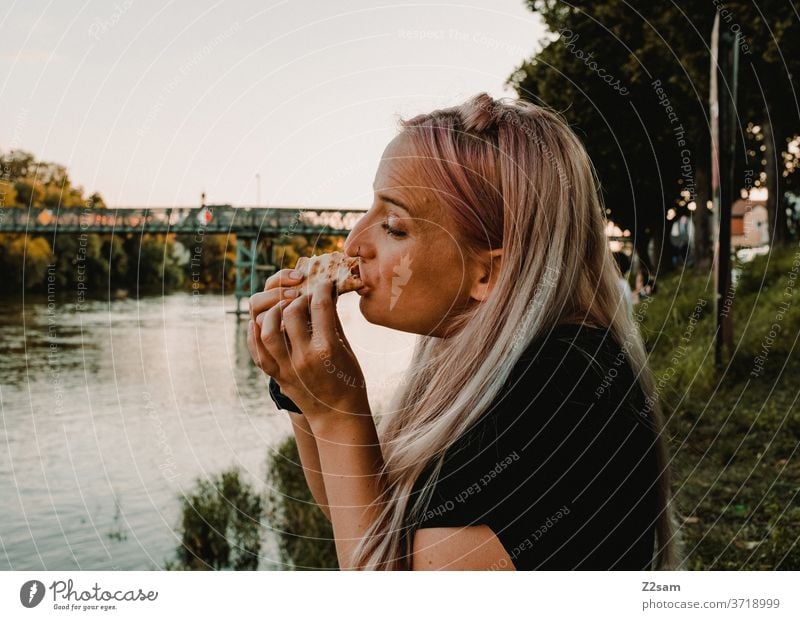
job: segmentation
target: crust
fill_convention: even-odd
[[[359,257],[349,257],[341,252],[333,252],[320,255],[299,258],[294,269],[301,271],[305,276],[302,284],[298,287],[303,294],[309,294],[315,285],[321,280],[334,282],[337,295],[357,290],[364,286],[363,281],[351,271],[359,265]]]

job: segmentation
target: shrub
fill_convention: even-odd
[[[270,457],[268,469],[268,506],[266,511],[268,520],[278,535],[281,559],[295,569],[307,570],[338,569],[338,561],[331,524],[316,503],[307,485],[294,436],[289,436]]]
[[[167,570],[254,570],[258,569],[260,546],[260,518],[262,514],[262,498],[242,481],[238,469],[232,468],[209,481],[197,479],[195,492],[182,498],[182,544],[177,550],[177,562],[167,562]]]

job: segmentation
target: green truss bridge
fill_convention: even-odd
[[[260,281],[259,272],[273,273],[277,268],[274,264],[273,243],[295,235],[313,236],[318,235],[346,236],[364,214],[364,210],[237,207],[229,205],[206,205],[201,207],[125,208],[106,209],[90,208],[33,209],[15,208],[0,209],[0,232],[31,234],[85,233],[114,234],[174,234],[203,236],[209,234],[235,235],[237,248],[236,279],[237,314],[241,314],[240,301],[258,290]],[[264,240],[262,256],[256,251],[259,240]]]

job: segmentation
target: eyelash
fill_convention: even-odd
[[[384,230],[385,230],[387,234],[394,237],[399,238],[405,237],[407,233],[404,231],[399,230],[391,227],[387,222],[383,222],[381,225]]]

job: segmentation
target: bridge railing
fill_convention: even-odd
[[[347,234],[364,214],[364,211],[352,210],[280,208],[262,208],[232,207],[228,205],[211,205],[204,207],[192,207],[92,209],[72,208],[53,209],[41,208],[34,209],[16,208],[0,209],[0,232],[24,232],[35,233],[76,232],[118,233],[127,232],[168,233],[189,234],[201,231],[212,234],[227,233],[253,235],[280,233],[289,236],[295,234]]]

